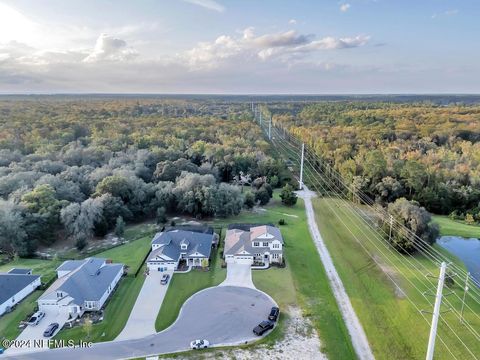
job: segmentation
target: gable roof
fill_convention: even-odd
[[[87,258],[78,266],[68,274],[56,280],[45,293],[41,296],[39,300],[46,299],[57,299],[56,295],[57,291],[61,291],[68,295],[76,305],[82,305],[86,301],[97,301],[101,298],[118,274],[123,268],[123,264],[106,264],[105,259],[99,258]],[[69,269],[79,262],[67,264],[63,269]],[[59,269],[66,264],[64,263]]]
[[[152,244],[156,244],[164,247],[164,254],[172,258],[177,259],[182,251],[180,249],[182,243],[188,245],[186,252],[186,256],[188,257],[198,252],[206,257],[210,257],[212,243],[214,239],[214,234],[194,232],[175,229],[165,232],[157,233],[152,240]],[[167,254],[175,255],[173,257]],[[177,249],[178,251],[178,255],[176,255]]]
[[[0,304],[2,304],[23,289],[41,277],[38,275],[28,275],[20,274],[4,273],[0,273]]]
[[[19,268],[13,268],[7,272],[9,273],[7,274],[15,274],[26,275],[31,274],[32,270],[33,269]]]
[[[57,271],[72,271],[76,269],[80,266],[84,264],[85,260],[66,260],[68,261],[64,261],[56,270]]]
[[[246,225],[241,225],[240,228],[233,226],[227,230],[225,239],[224,254],[227,255],[234,255],[242,253],[244,251],[251,254],[257,253],[269,248],[261,246],[253,248],[252,244],[254,240],[260,242],[277,240],[283,244],[284,243],[283,238],[279,229],[270,225],[262,225],[250,227],[249,230],[244,230]],[[268,250],[272,252],[277,252],[274,250]]]

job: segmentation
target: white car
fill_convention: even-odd
[[[210,344],[209,341],[205,340],[195,340],[191,342],[190,345],[192,349],[204,349],[208,348]]]
[[[45,313],[41,311],[37,311],[39,312],[34,313],[30,318],[28,322],[28,325],[32,325],[33,326],[38,325],[39,322],[45,317]]]

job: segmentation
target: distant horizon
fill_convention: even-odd
[[[215,0],[110,1],[80,0],[61,1],[55,0],[0,0],[0,93],[5,94],[189,94],[321,95],[370,94],[480,94],[480,47],[476,46],[480,6],[477,0],[378,1],[374,0],[317,1],[307,0],[296,2],[289,0],[237,1]]]

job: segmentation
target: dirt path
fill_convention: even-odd
[[[323,240],[316,222],[311,198],[317,196],[304,185],[304,189],[296,194],[304,200],[309,228],[309,230],[314,241],[325,269],[336,300],[350,335],[353,346],[359,359],[369,360],[374,359],[374,357],[365,333],[349,299],[342,282],[334,266],[333,261]]]

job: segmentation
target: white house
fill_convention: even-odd
[[[15,268],[6,273],[0,273],[0,315],[10,311],[13,307],[30,294],[38,287],[41,285],[41,279],[39,275],[32,275],[32,271],[29,269],[23,269]]]
[[[279,229],[270,225],[251,226],[245,225],[230,225],[225,238],[224,257],[227,262],[232,261],[239,263],[244,263],[253,264],[254,262],[263,263],[282,263],[283,259],[283,247],[284,243],[283,238]]]
[[[156,271],[177,270],[180,261],[183,260],[187,266],[208,266],[212,245],[215,241],[215,234],[175,229],[156,234],[152,241],[152,251],[147,259],[147,265],[150,270]]]
[[[101,309],[108,298],[121,278],[124,272],[124,264],[110,264],[106,259],[96,258],[88,258],[84,260],[77,260],[65,261],[57,270],[58,279],[53,283],[37,301],[40,311],[61,313],[60,312],[68,314],[70,318],[81,317],[85,311],[97,311]]]

